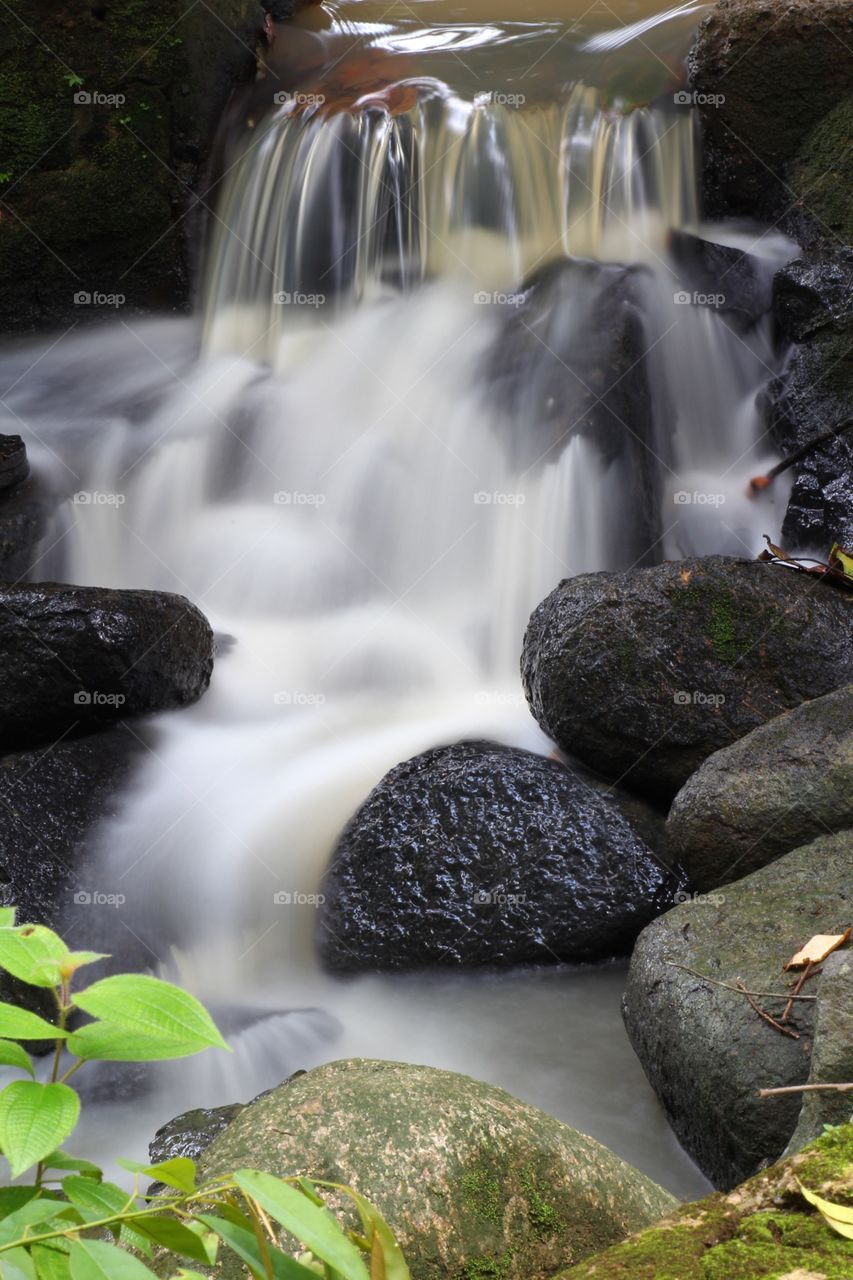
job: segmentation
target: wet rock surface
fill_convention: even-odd
[[[435,966],[473,966],[599,959],[627,952],[641,927],[672,904],[684,881],[660,863],[613,802],[600,795],[556,761],[487,742],[471,742],[429,751],[394,768],[377,786],[343,832],[325,876],[318,938],[324,965],[342,971],[405,969]]]
[[[816,1006],[814,1045],[811,1058],[809,1080],[810,1084],[843,1083],[853,1081],[853,953],[846,948],[829,956],[822,965],[820,996]],[[785,1154],[792,1154],[821,1136],[826,1125],[846,1124],[853,1115],[853,1100],[849,1092],[811,1091],[804,1093],[798,1124]]]
[[[819,836],[849,830],[853,842],[853,685],[780,715],[712,756],[694,773],[673,801],[667,824],[669,850],[682,863],[694,889],[704,891],[740,878]]]
[[[656,797],[671,798],[707,757],[783,711],[848,683],[853,676],[853,596],[816,584],[814,579],[755,561],[711,556],[673,562],[631,573],[595,573],[564,580],[532,614],[524,641],[522,671],[527,700],[540,726],[568,753],[624,785]]]
[[[213,664],[213,634],[204,616],[185,598],[164,592],[123,591],[42,583],[0,587],[0,687],[5,706],[0,735],[0,748],[20,747],[129,717],[186,705],[201,696],[209,682]]]
[[[786,1036],[760,1018],[741,994],[727,988],[741,981],[752,992],[784,993],[792,975],[784,975],[781,968],[814,933],[839,933],[849,924],[853,903],[853,834],[819,839],[737,882],[706,895],[698,895],[653,923],[641,934],[631,961],[623,1010],[628,1035],[681,1143],[716,1186],[728,1189],[782,1153],[796,1126],[802,1100],[798,1094],[761,1100],[757,1089],[804,1083],[809,1074],[815,1019],[814,1001],[795,1001],[788,1026],[799,1038]],[[787,1000],[762,995],[757,1002],[778,1021]],[[808,994],[822,998],[822,976],[808,982]]]
[[[671,1196],[599,1144],[501,1090],[465,1076],[428,1067],[355,1059],[321,1066],[272,1091],[242,1111],[208,1149],[201,1161],[202,1176],[213,1176],[249,1165],[283,1176],[309,1171],[313,1177],[351,1184],[376,1205],[398,1237],[414,1280],[444,1280],[448,1276],[499,1276],[506,1280],[548,1280],[557,1270],[654,1221],[674,1207]],[[354,1227],[348,1206],[342,1205],[342,1216]],[[226,1267],[220,1274],[227,1280],[239,1273]]]
[[[603,463],[617,467],[620,504],[611,514],[606,556],[616,565],[632,563],[636,553],[631,549],[653,547],[660,536],[652,395],[645,355],[649,344],[643,316],[645,269],[571,259],[547,266],[525,282],[506,309],[500,337],[486,371],[497,408],[513,422],[536,423],[536,431],[516,430],[507,446],[520,455],[515,461],[536,466],[555,462],[571,440],[580,437],[593,443]]]

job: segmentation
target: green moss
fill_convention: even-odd
[[[467,1260],[460,1274],[459,1280],[502,1280],[511,1274],[511,1266],[514,1253],[513,1249],[507,1249],[499,1258],[477,1257]]]
[[[803,207],[827,227],[848,241],[853,239],[853,204],[848,196],[853,182],[853,152],[849,141],[853,133],[853,96],[842,101],[822,119],[807,138],[791,168],[790,184],[800,197]]]
[[[712,643],[716,654],[723,662],[734,662],[740,654],[740,646],[738,642],[736,626],[736,614],[730,599],[719,598],[711,600],[711,626],[710,631]]]
[[[819,1191],[832,1186],[834,1198],[853,1204],[853,1124],[831,1127],[816,1143],[805,1149],[809,1157],[797,1174],[801,1182],[811,1189]]]
[[[477,1169],[464,1172],[460,1179],[460,1186],[463,1203],[474,1212],[491,1222],[499,1225],[502,1221],[505,1199],[500,1182],[496,1174],[490,1170]]]
[[[520,1180],[527,1200],[529,1223],[538,1233],[552,1233],[558,1231],[561,1225],[560,1216],[553,1206],[544,1200],[537,1190],[534,1181],[532,1169],[528,1168],[523,1173]]]

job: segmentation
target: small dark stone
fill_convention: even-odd
[[[488,742],[470,742],[428,751],[394,768],[378,785],[344,830],[324,880],[318,946],[328,968],[350,971],[598,960],[627,952],[642,926],[672,904],[684,881],[661,864],[613,804],[556,761]]]

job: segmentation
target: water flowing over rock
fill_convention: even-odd
[[[427,752],[392,769],[351,820],[340,839],[324,880],[319,932],[320,955],[328,967],[344,971],[466,965],[502,965],[559,960],[597,960],[626,952],[644,924],[671,905],[684,882],[659,862],[612,801],[605,799],[558,762],[490,743],[464,743]]]
[[[356,1059],[321,1066],[275,1089],[246,1108],[209,1147],[201,1162],[202,1175],[214,1177],[241,1167],[258,1167],[283,1177],[297,1173],[352,1184],[379,1209],[399,1238],[414,1280],[444,1280],[448,1276],[500,1276],[507,1280],[546,1280],[562,1268],[658,1219],[675,1205],[671,1196],[601,1145],[499,1089],[458,1074],[420,1066]],[[224,1269],[223,1280],[238,1274]]]
[[[669,848],[685,868],[693,888],[703,891],[742,877],[818,836],[849,829],[853,838],[853,688],[849,686],[778,716],[710,757],[687,782],[673,802],[667,825]]]
[[[623,1011],[629,1037],[680,1141],[716,1186],[729,1188],[781,1154],[796,1126],[801,1103],[800,1094],[759,1099],[757,1089],[804,1083],[808,1077],[815,1021],[814,1001],[794,1001],[788,1026],[799,1038],[787,1037],[758,1016],[742,994],[729,988],[741,980],[750,992],[784,994],[787,984],[781,968],[814,933],[840,933],[850,922],[853,893],[853,834],[844,833],[812,842],[747,877],[707,895],[698,894],[650,925],[640,937],[631,960]],[[778,1020],[787,1000],[761,994],[756,1002]],[[823,999],[821,976],[808,982],[808,994]]]
[[[562,748],[618,782],[654,795],[671,797],[709,755],[781,712],[839,687],[853,678],[853,597],[815,583],[813,579],[757,562],[710,555],[623,574],[597,573],[564,580],[532,614],[524,642],[521,668],[528,701],[539,724]]]
[[[198,699],[208,686],[213,664],[213,633],[200,611],[183,597],[162,592],[124,591],[43,583],[0,587],[0,672],[5,703],[0,745],[9,748],[49,740],[76,729],[185,705]]]
[[[555,1280],[682,1280],[752,1280],[753,1276],[778,1277],[782,1280],[847,1280],[850,1274],[850,1242],[832,1231],[802,1196],[799,1184],[832,1203],[851,1205],[849,1170],[853,1161],[853,1126],[848,1124],[820,1138],[801,1153],[771,1166],[725,1196],[717,1194],[683,1206],[658,1224],[560,1274]]]

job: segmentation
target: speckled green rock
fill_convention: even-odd
[[[703,892],[744,876],[817,837],[841,829],[853,829],[853,688],[853,684],[778,716],[712,756],[690,777],[673,802],[667,824],[670,853],[683,865],[694,889]]]
[[[853,1126],[848,1125],[831,1132],[799,1154],[760,1173],[727,1195],[716,1194],[681,1208],[662,1223],[560,1274],[555,1280],[821,1280],[849,1280],[853,1272],[853,1243],[834,1233],[800,1195],[795,1180],[833,1202],[853,1205]]]
[[[559,1270],[661,1218],[675,1206],[673,1197],[601,1145],[499,1089],[458,1074],[420,1066],[356,1059],[321,1066],[267,1094],[245,1109],[213,1143],[200,1164],[204,1175],[215,1175],[241,1167],[259,1167],[282,1176],[300,1174],[349,1183],[375,1203],[397,1234],[415,1280],[545,1280]],[[216,1273],[228,1278],[227,1266]]]
[[[753,992],[785,992],[788,977],[781,966],[815,933],[841,933],[853,916],[853,835],[820,838],[743,879],[678,906],[647,927],[638,940],[630,964],[623,1010],[628,1035],[680,1141],[716,1186],[728,1189],[781,1155],[797,1124],[801,1101],[799,1094],[759,1099],[757,1089],[805,1083],[809,1077],[816,1002],[796,1001],[789,1019],[798,1040],[785,1036],[761,1019],[739,993],[713,983],[735,984],[739,978]],[[787,1000],[763,997],[759,1004],[778,1019]],[[822,977],[809,980],[808,993],[820,1001]]]

